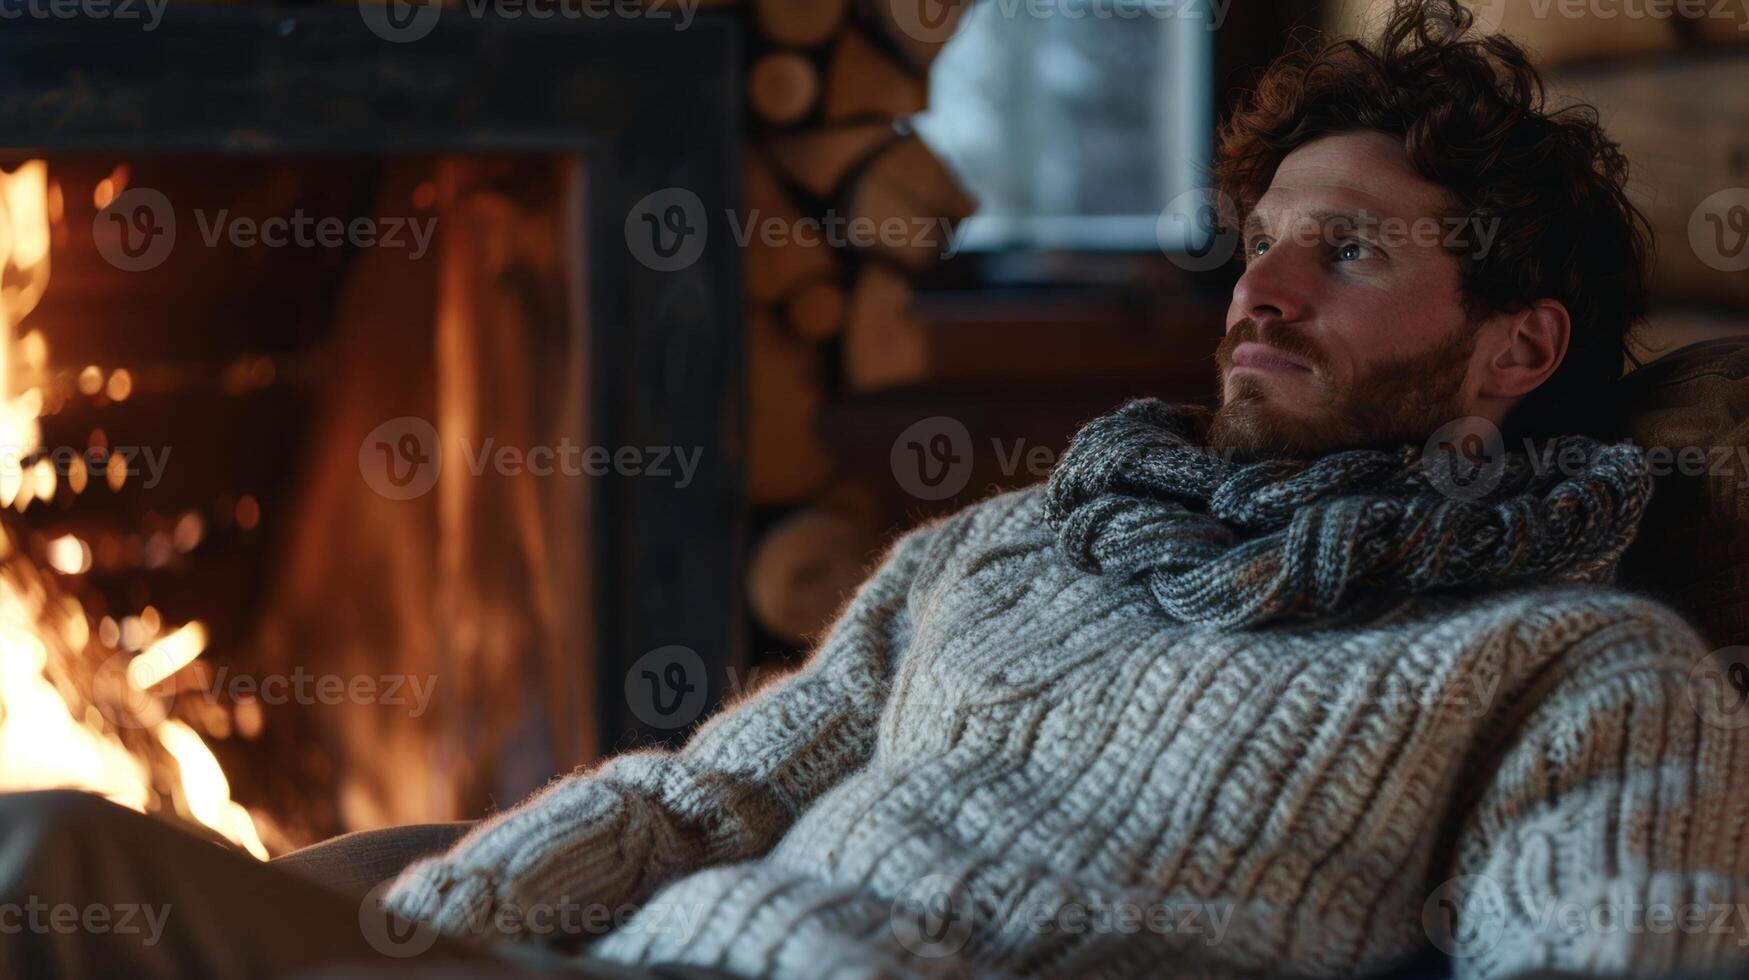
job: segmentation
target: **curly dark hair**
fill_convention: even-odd
[[[1457,245],[1465,313],[1472,319],[1523,309],[1539,297],[1564,303],[1573,324],[1568,352],[1553,376],[1515,408],[1507,426],[1518,435],[1538,437],[1575,432],[1610,435],[1620,432],[1609,389],[1620,375],[1629,334],[1645,315],[1651,227],[1623,193],[1629,165],[1587,104],[1549,110],[1541,79],[1523,48],[1502,35],[1471,32],[1471,13],[1454,0],[1398,0],[1376,41],[1298,37],[1240,101],[1219,134],[1214,180],[1243,220],[1267,189],[1285,155],[1318,137],[1347,131],[1374,130],[1401,137],[1412,166],[1425,178],[1446,188],[1453,208],[1444,219],[1489,222],[1498,233],[1485,251]]]

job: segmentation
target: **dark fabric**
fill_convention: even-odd
[[[355,898],[362,899],[381,882],[395,875],[417,858],[446,850],[474,825],[470,822],[423,824],[357,832],[333,838],[274,859],[270,864]]]
[[[0,906],[43,910],[0,945],[0,975],[31,978],[218,977],[277,976],[330,963],[384,959],[370,945],[361,926],[359,903],[218,845],[89,794],[58,791],[0,795]],[[470,954],[442,942],[433,948],[432,959]],[[70,910],[56,926],[55,909]]]
[[[633,969],[586,957],[563,963],[516,963],[387,918],[366,880],[454,839],[466,825],[434,825],[350,835],[267,864],[92,795],[69,791],[0,794],[0,978],[27,980],[110,980],[114,978],[296,978],[300,980],[429,977],[510,980],[581,977],[593,980],[718,980],[732,975],[690,968]]]
[[[1749,338],[1731,338],[1690,345],[1630,373],[1619,386],[1631,439],[1652,453],[1655,491],[1638,539],[1623,558],[1622,583],[1656,596],[1685,614],[1716,646],[1749,645],[1749,455]],[[1664,453],[1678,454],[1686,449],[1698,451],[1687,465],[1660,457]]]

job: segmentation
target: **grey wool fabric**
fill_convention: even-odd
[[[1749,730],[1699,694],[1714,665],[1702,640],[1669,610],[1606,585],[1647,499],[1646,464],[1633,448],[1577,442],[1560,473],[1514,458],[1487,497],[1459,500],[1429,484],[1418,450],[1339,453],[1309,462],[1232,465],[1197,448],[1198,412],[1140,401],[1085,428],[1048,484],[995,497],[899,539],[799,671],[748,695],[707,721],[679,751],[634,750],[562,779],[401,875],[386,898],[400,914],[479,941],[577,949],[556,924],[582,922],[589,954],[630,964],[683,961],[757,977],[1350,977],[1390,970],[1429,946],[1449,954],[1458,977],[1501,977],[1547,968],[1633,976],[1749,962]]]

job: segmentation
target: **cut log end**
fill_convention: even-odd
[[[821,84],[818,71],[806,57],[791,51],[767,55],[754,64],[747,78],[747,95],[750,106],[760,119],[772,125],[789,125],[800,121],[810,113],[819,101]]]

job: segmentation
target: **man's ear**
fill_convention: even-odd
[[[1570,342],[1571,324],[1569,315],[1563,304],[1553,299],[1538,299],[1525,309],[1497,316],[1484,332],[1483,349],[1485,355],[1476,395],[1483,399],[1515,399],[1523,397],[1543,384],[1556,370],[1564,358]]]

